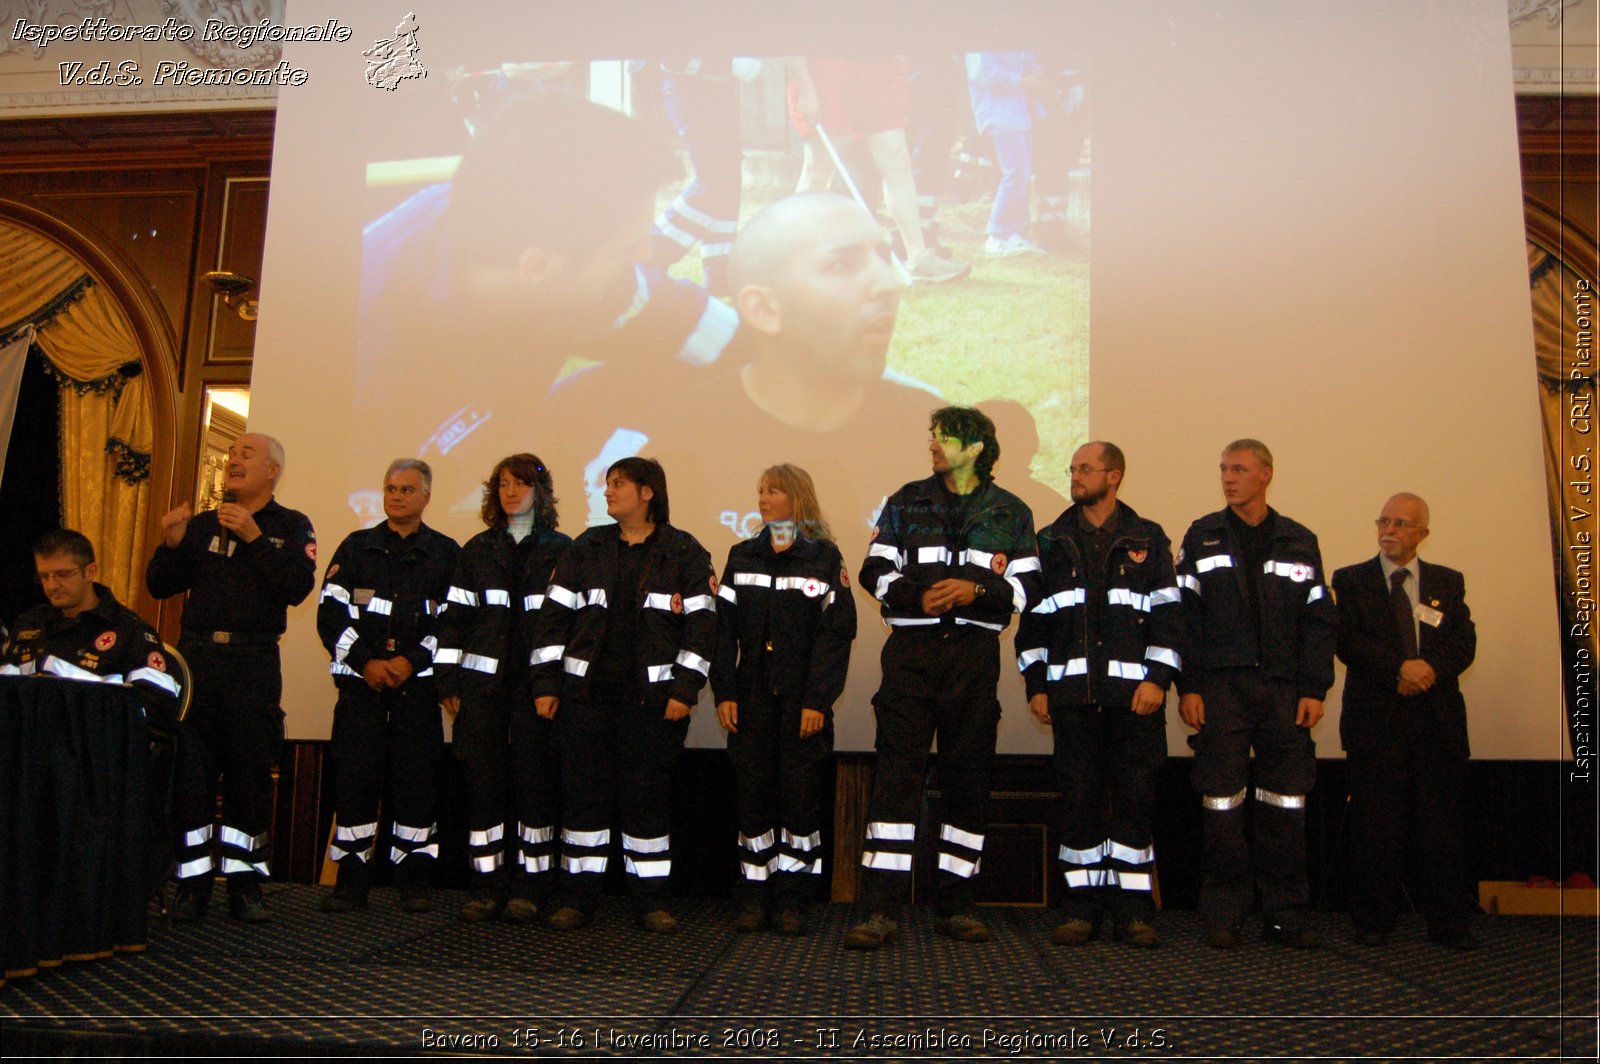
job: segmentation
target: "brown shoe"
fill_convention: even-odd
[[[751,904],[741,908],[734,921],[734,929],[741,933],[748,933],[760,931],[767,925],[768,917],[766,910],[759,905]]]
[[[492,920],[500,914],[506,903],[501,899],[490,897],[474,897],[465,903],[458,912],[459,921],[469,923],[480,923]]]
[[[539,915],[539,907],[536,902],[529,898],[521,897],[513,897],[507,903],[502,914],[502,919],[516,925],[525,925],[533,922]]]
[[[870,918],[850,929],[844,939],[844,948],[854,950],[876,950],[892,940],[897,930],[897,923],[886,915],[881,913],[874,913]]]
[[[1161,938],[1152,925],[1141,919],[1134,919],[1116,929],[1115,936],[1117,940],[1135,948],[1147,949],[1158,948],[1161,944]]]
[[[1096,927],[1091,921],[1079,918],[1071,918],[1058,925],[1052,932],[1051,939],[1054,944],[1065,946],[1083,945],[1092,941],[1096,935]]]
[[[678,926],[678,920],[673,914],[665,910],[658,909],[647,912],[641,915],[638,920],[640,927],[653,934],[664,934],[676,932]]]
[[[959,914],[938,919],[936,929],[942,934],[956,941],[974,943],[990,941],[990,934],[986,926],[975,917],[969,914]]]
[[[776,929],[779,934],[787,936],[804,936],[808,931],[806,920],[803,913],[797,909],[786,908],[779,911],[776,920]]]
[[[570,930],[582,927],[591,922],[592,914],[571,906],[563,906],[550,913],[546,922],[552,928],[559,930]]]

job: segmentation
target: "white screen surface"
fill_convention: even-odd
[[[1278,455],[1272,504],[1320,534],[1328,569],[1372,556],[1371,519],[1391,491],[1416,490],[1432,503],[1434,532],[1422,556],[1465,570],[1479,634],[1479,662],[1465,678],[1475,752],[1484,757],[1548,757],[1562,753],[1549,543],[1543,505],[1505,15],[1496,5],[1224,4],[1211,9],[1015,4],[999,12],[920,5],[913,20],[894,7],[765,14],[757,29],[733,5],[617,6],[557,9],[475,4],[470,25],[448,4],[416,6],[418,58],[429,73],[382,90],[367,84],[362,50],[396,32],[391,7],[290,4],[290,24],[336,15],[353,30],[351,42],[286,46],[315,87],[281,92],[250,427],[283,438],[291,457],[281,501],[310,513],[328,557],[392,457],[422,453],[437,470],[430,521],[463,541],[477,531],[475,487],[502,454],[532,449],[555,470],[566,532],[584,527],[584,456],[545,416],[548,379],[590,363],[581,353],[543,369],[513,329],[496,338],[402,328],[379,345],[361,287],[375,260],[371,222],[452,173],[462,134],[449,71],[571,60],[585,93],[645,117],[622,60],[703,53],[776,59],[872,39],[875,51],[931,56],[1028,46],[1081,70],[1089,116],[1075,178],[1079,251],[1014,260],[983,256],[984,202],[941,206],[957,254],[975,265],[965,282],[902,292],[887,366],[962,403],[1010,399],[997,480],[1029,501],[1043,525],[1063,506],[1065,456],[1088,437],[1115,439],[1130,456],[1123,497],[1179,540],[1191,519],[1218,507],[1217,450],[1235,436],[1261,437]],[[841,448],[773,454],[771,437],[720,433],[717,404],[682,401],[697,392],[622,361],[620,381],[561,411],[609,440],[646,401],[675,411],[640,447],[665,462],[676,523],[702,539],[720,570],[728,545],[749,528],[757,473],[776,461],[810,462],[848,563],[859,566],[867,536],[858,506],[926,473],[926,411],[943,400],[912,394]],[[308,606],[293,612],[284,652],[290,735],[326,736],[334,696]],[[862,630],[837,718],[839,749],[870,749],[881,629],[874,601],[856,588]],[[1050,739],[1027,715],[1006,637],[1001,751],[1044,751]],[[794,146],[748,147],[784,125],[771,93],[747,104],[746,173],[771,177]],[[720,733],[703,697],[690,742],[719,745]],[[1317,734],[1323,753],[1336,751],[1337,693]],[[747,181],[741,219],[782,181]],[[871,167],[850,166],[875,200]],[[671,272],[699,280],[693,256]],[[1183,728],[1171,714],[1172,749],[1181,751]]]

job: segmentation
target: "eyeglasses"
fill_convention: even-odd
[[[1098,472],[1100,473],[1109,472],[1108,467],[1094,467],[1086,464],[1075,466],[1068,466],[1067,471],[1071,474],[1082,476],[1087,476]]]
[[[1419,524],[1398,518],[1379,517],[1374,520],[1374,526],[1381,530],[1385,528],[1392,528],[1397,531],[1412,530],[1421,530],[1423,526]]]
[[[40,571],[35,573],[35,581],[42,585],[51,581],[64,582],[83,572],[86,566],[80,566],[62,570]]]

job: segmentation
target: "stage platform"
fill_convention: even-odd
[[[928,911],[908,912],[896,943],[874,954],[845,951],[841,940],[857,911],[841,904],[820,908],[806,938],[734,933],[728,901],[680,900],[680,932],[654,937],[634,929],[627,901],[610,896],[592,926],[576,931],[458,922],[462,892],[437,891],[432,913],[401,914],[393,890],[375,890],[369,911],[332,917],[318,910],[325,888],[273,884],[266,892],[273,922],[247,928],[215,909],[199,926],[154,928],[146,951],[48,970],[0,988],[0,1031],[4,1055],[415,1054],[431,1052],[733,1058],[1056,1059],[1078,1056],[1497,1059],[1596,1055],[1596,920],[1485,916],[1475,926],[1484,948],[1463,954],[1428,944],[1419,919],[1407,917],[1384,949],[1352,945],[1342,915],[1313,914],[1324,948],[1298,953],[1254,939],[1231,954],[1205,948],[1195,912],[1162,913],[1163,948],[1142,952],[1104,940],[1071,949],[1049,944],[1056,913],[1036,908],[985,908],[993,942],[968,946],[941,938]]]

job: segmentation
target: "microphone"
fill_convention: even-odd
[[[225,527],[221,527],[219,538],[220,553],[225,557],[230,556],[230,531]],[[220,501],[225,504],[237,503],[237,493],[231,489],[224,489]]]

